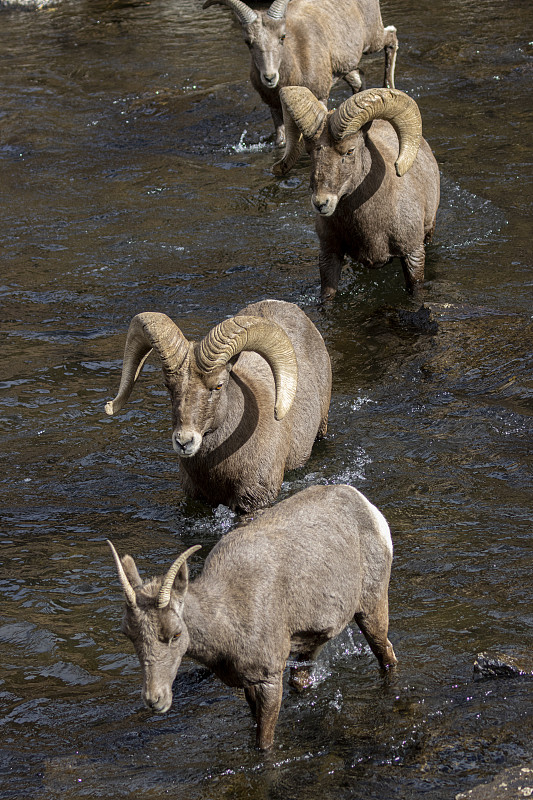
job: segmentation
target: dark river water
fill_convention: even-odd
[[[425,302],[434,324],[428,329],[407,313],[420,306],[406,296],[399,262],[374,272],[350,263],[335,301],[324,311],[317,306],[318,251],[309,199],[307,158],[283,181],[269,172],[276,159],[270,115],[248,84],[248,54],[231,14],[217,7],[202,12],[199,0],[138,2],[66,0],[61,5],[35,11],[0,9],[1,382],[0,673],[0,798],[144,798],[274,800],[423,798],[444,800],[532,757],[532,683],[526,679],[473,681],[473,662],[478,651],[492,648],[517,657],[533,647],[531,436],[532,429],[531,86],[530,4],[524,0],[391,0],[381,5],[385,25],[396,24],[400,43],[395,84],[419,101],[426,135],[441,167],[442,195],[434,241],[428,246]],[[329,431],[304,468],[286,475],[282,498],[312,484],[347,482],[361,489],[389,518],[395,550],[390,590],[390,637],[399,660],[398,672],[386,681],[357,629],[347,631],[321,653],[314,686],[300,695],[285,693],[273,750],[266,755],[254,750],[254,726],[244,699],[186,658],[176,679],[173,708],[162,718],[142,709],[140,669],[130,643],[119,634],[123,598],[105,538],[134,555],[145,578],[166,568],[180,550],[200,541],[205,547],[190,565],[196,575],[209,548],[238,521],[231,511],[187,500],[180,487],[167,396],[157,364],[148,366],[126,410],[111,420],[103,409],[118,387],[125,331],[133,314],[150,309],[171,315],[191,339],[246,305],[267,296],[302,305],[323,334],[333,362],[333,388]],[[382,56],[367,61],[367,86],[380,83]],[[340,85],[331,96],[335,103],[347,94]]]

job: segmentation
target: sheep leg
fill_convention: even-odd
[[[385,669],[395,665],[397,661],[392,645],[387,636],[388,632],[388,603],[387,592],[381,600],[371,614],[361,612],[354,614],[354,619],[362,632],[376,658],[377,658],[381,668]]]
[[[354,94],[365,89],[365,83],[364,74],[361,69],[356,69],[347,73],[343,76],[345,80],[352,89]]]
[[[333,299],[337,291],[343,262],[343,253],[339,251],[333,251],[329,248],[321,247],[319,257],[319,267],[321,282],[321,300],[325,301]]]
[[[274,732],[280,710],[282,697],[282,674],[278,674],[271,682],[262,682],[255,685],[254,688],[256,711],[257,730],[256,737],[256,745],[259,749],[264,750],[270,748],[273,742],[274,736]]]
[[[317,433],[316,440],[319,440],[325,437],[327,433],[328,423],[328,415],[327,412],[321,421],[319,428]]]
[[[401,257],[401,262],[407,290],[412,294],[416,294],[418,290],[422,287],[424,279],[425,255],[425,249],[423,243],[410,253]]]
[[[284,146],[286,142],[285,129],[284,123],[283,116],[281,109],[271,108],[271,114],[273,121],[276,133],[275,138],[275,142],[276,146],[280,147]]]
[[[385,69],[383,87],[395,89],[394,75],[395,73],[395,66],[398,47],[398,42],[396,30],[395,26],[389,26],[384,29],[384,43],[385,65]]]
[[[280,178],[290,171],[294,165],[298,160],[304,149],[304,143],[303,138],[292,117],[289,113],[284,113],[284,134],[286,138],[286,147],[282,159],[275,163],[272,168],[272,173]]]
[[[256,719],[257,717],[257,708],[256,695],[254,686],[244,687],[244,694],[250,708],[251,713],[253,718]]]
[[[323,649],[323,644],[311,650],[311,651],[299,654],[297,661],[301,661],[301,664],[296,664],[290,667],[289,685],[297,691],[301,691],[306,688],[310,687],[313,683],[312,674],[314,668],[314,664],[319,653]]]

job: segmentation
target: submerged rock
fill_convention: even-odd
[[[501,772],[489,783],[481,784],[466,792],[462,792],[455,795],[455,800],[522,800],[533,796],[533,765],[509,768]]]
[[[480,652],[476,658],[474,664],[474,679],[493,678],[507,678],[524,676],[533,677],[533,659],[527,655],[516,657],[504,653],[490,652]]]

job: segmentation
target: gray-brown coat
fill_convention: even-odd
[[[400,257],[408,291],[414,291],[421,287],[424,279],[425,245],[433,233],[439,201],[439,170],[431,149],[421,135],[421,120],[416,102],[398,90],[378,89],[366,90],[346,100],[337,110],[329,112],[306,88],[286,87],[280,91],[292,125],[288,130],[286,156],[274,168],[276,174],[284,174],[294,161],[291,155],[303,140],[311,159],[311,176],[312,206],[317,213],[316,228],[320,244],[319,262],[322,300],[332,298],[336,292],[345,254],[368,267],[382,266],[395,257]]]
[[[242,687],[257,724],[257,746],[264,749],[271,746],[282,699],[282,675],[289,656],[302,663],[291,667],[291,683],[298,691],[311,683],[309,664],[328,640],[336,637],[354,618],[383,669],[397,663],[388,635],[388,588],[392,558],[392,544],[388,526],[382,514],[357,490],[347,485],[313,486],[260,513],[254,521],[225,535],[211,551],[198,578],[189,584],[186,559],[197,547],[190,548],[178,558],[166,574],[144,585],[130,555],[121,560],[112,548],[127,602],[121,630],[132,640],[143,671],[143,697],[146,705],[157,713],[166,713],[172,704],[172,684],[185,654],[208,667],[227,685]]]
[[[279,91],[282,86],[299,85],[308,87],[316,97],[326,102],[335,79],[342,77],[354,91],[359,91],[363,83],[358,67],[363,54],[385,50],[384,86],[393,88],[396,53],[398,46],[395,27],[384,28],[378,0],[290,0],[275,0],[266,11],[253,10],[239,0],[205,0],[204,8],[214,4],[226,5],[234,12],[241,23],[245,42],[250,49],[251,59],[250,80],[262,99],[270,108],[276,132],[276,144],[281,146],[285,141],[285,132]]]
[[[130,324],[125,350],[121,383],[117,397],[105,407],[107,414],[114,414],[125,405],[151,348],[159,355],[172,407],[172,444],[180,459],[182,487],[186,493],[215,505],[222,503],[236,510],[249,511],[271,503],[279,492],[285,470],[303,466],[309,457],[315,438],[325,435],[331,391],[331,364],[322,336],[306,314],[295,304],[274,300],[266,300],[249,306],[216,326],[198,343],[188,341],[174,322],[164,314],[148,313],[137,315]]]

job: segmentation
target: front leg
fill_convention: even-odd
[[[401,262],[407,289],[411,294],[416,295],[423,286],[425,262],[425,249],[423,243],[410,253],[401,257]]]
[[[281,147],[286,144],[285,127],[284,123],[283,116],[281,109],[275,108],[271,108],[271,113],[275,129],[275,142],[276,146]]]
[[[321,242],[319,258],[319,267],[321,282],[321,301],[325,301],[332,300],[337,291],[344,257],[343,251],[338,247],[334,249]]]
[[[262,750],[268,749],[272,746],[274,738],[274,732],[280,710],[282,697],[282,672],[267,682],[262,682],[254,686],[254,690],[256,710],[257,731],[256,736],[256,746]]]

